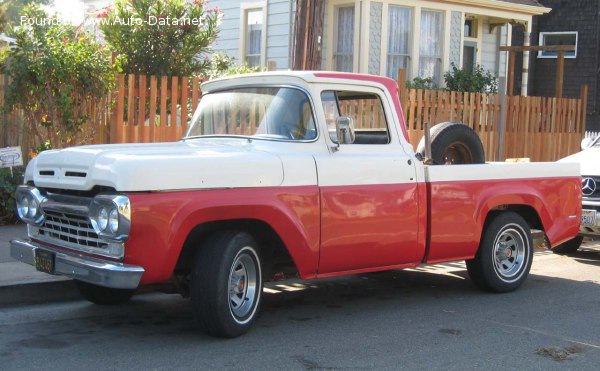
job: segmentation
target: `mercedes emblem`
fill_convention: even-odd
[[[584,196],[591,196],[596,190],[597,186],[596,182],[593,178],[587,177],[582,179],[582,191]]]

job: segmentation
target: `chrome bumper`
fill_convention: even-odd
[[[11,257],[22,262],[33,266],[35,265],[34,254],[36,249],[46,250],[55,254],[54,275],[64,275],[74,279],[105,287],[123,289],[133,289],[137,288],[144,272],[144,268],[136,266],[74,254],[68,253],[43,246],[29,240],[16,239],[10,241],[10,251]]]

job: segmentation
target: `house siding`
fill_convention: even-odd
[[[455,64],[458,68],[462,67],[460,63],[460,58],[462,50],[462,37],[463,23],[462,12],[452,11],[451,13],[450,36],[450,43],[449,47],[450,51],[449,53],[450,65]]]
[[[498,76],[499,68],[499,27],[495,27],[490,31],[490,26],[489,21],[485,20],[482,27],[481,64],[484,69],[489,71]]]
[[[588,84],[589,89],[588,102],[588,118],[587,126],[588,130],[600,130],[600,94],[598,94],[598,58],[600,57],[599,38],[600,1],[596,0],[542,0],[542,5],[553,8],[549,14],[537,17],[532,35],[531,45],[539,45],[539,32],[568,31],[578,31],[577,58],[565,60],[563,97],[579,97],[582,84]],[[537,53],[531,53],[531,67],[532,73],[530,90],[532,95],[547,96],[555,96],[555,91],[556,59],[549,59],[537,58]]]
[[[292,31],[291,16],[290,12],[292,2],[284,0],[270,0],[266,2],[267,19],[266,32],[266,61],[276,61],[278,70],[284,70],[289,68],[290,45],[290,32]],[[256,1],[216,0],[210,0],[209,7],[217,7],[223,11],[222,23],[220,25],[220,31],[213,49],[217,52],[223,52],[235,58],[238,63],[241,61],[240,44],[240,39],[241,21],[240,17],[242,4],[251,3],[256,3]]]
[[[369,57],[368,72],[371,74],[378,75],[380,74],[381,56],[381,43],[382,37],[381,33],[382,27],[382,3],[378,2],[371,3],[370,16],[369,46]]]

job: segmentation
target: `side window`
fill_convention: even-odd
[[[390,140],[388,128],[382,103],[380,98],[377,94],[351,91],[322,91],[321,97],[328,130],[331,140],[337,143],[337,137],[335,125],[337,117],[342,116],[348,116],[352,118],[355,130],[355,140],[353,144],[388,144]]]

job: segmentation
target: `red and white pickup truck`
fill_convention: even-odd
[[[581,180],[578,165],[558,163],[489,163],[446,166],[425,164],[409,142],[395,82],[385,77],[329,72],[272,72],[226,78],[203,83],[203,96],[184,139],[173,143],[84,146],[43,152],[26,166],[25,184],[17,189],[17,206],[21,219],[28,224],[28,238],[11,241],[11,256],[46,272],[73,277],[84,298],[103,305],[127,301],[138,286],[171,281],[184,295],[190,294],[194,314],[203,330],[215,336],[236,337],[247,331],[258,314],[264,280],[284,265],[294,268],[300,278],[308,279],[403,268],[465,259],[471,279],[484,290],[499,292],[513,291],[523,283],[531,267],[533,250],[530,228],[543,230],[553,247],[578,235],[581,216]],[[453,137],[437,164],[476,155],[477,149]],[[465,135],[464,125],[443,124],[433,137],[432,149],[440,137],[452,138],[453,130]]]

